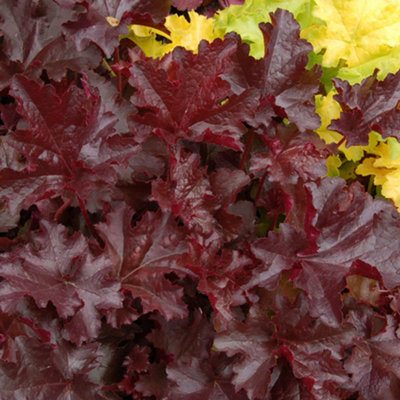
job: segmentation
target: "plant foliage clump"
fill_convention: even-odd
[[[398,35],[400,9],[397,1],[253,0],[244,1],[158,0],[2,0],[0,10],[0,399],[39,399],[303,400],[398,399],[400,391],[400,171],[400,63]]]

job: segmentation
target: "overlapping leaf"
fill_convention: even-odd
[[[347,145],[368,145],[368,134],[373,130],[379,132],[384,139],[390,136],[400,138],[399,130],[400,122],[400,112],[397,107],[399,102],[400,90],[399,79],[400,81],[400,73],[390,74],[382,81],[377,80],[376,71],[373,75],[365,79],[362,83],[352,86],[348,83],[335,78],[334,82],[339,94],[334,97],[339,103],[343,110],[340,115],[340,119],[333,120],[331,124],[328,128],[338,131],[346,137],[347,141]]]
[[[267,396],[270,390],[271,378],[272,371],[277,362],[276,353],[277,349],[276,342],[273,337],[274,330],[274,326],[268,319],[266,312],[260,312],[256,307],[252,307],[249,316],[245,323],[233,320],[227,330],[219,333],[214,341],[214,345],[219,351],[223,351],[230,357],[240,354],[241,356],[240,361],[235,363],[233,369],[234,375],[233,382],[237,391],[244,389],[247,393],[250,399],[263,398]]]
[[[120,207],[109,216],[107,223],[98,224],[99,231],[103,233],[109,247],[115,258],[116,276],[120,279],[123,290],[130,291],[133,298],[140,298],[144,313],[158,310],[166,319],[186,317],[187,309],[182,300],[183,290],[175,286],[165,278],[165,274],[174,273],[180,276],[195,276],[189,268],[185,268],[185,259],[189,250],[185,237],[186,230],[179,227],[170,213],[146,213],[135,227],[131,227],[132,211],[126,207]],[[136,313],[132,319],[138,318]]]
[[[242,171],[232,171],[221,169],[216,172],[209,178],[204,170],[199,167],[200,160],[195,154],[187,155],[178,153],[175,165],[170,168],[170,178],[167,182],[160,180],[153,182],[152,189],[153,198],[157,201],[163,210],[171,210],[177,216],[181,217],[190,229],[197,230],[206,234],[216,231],[226,231],[224,236],[228,237],[229,230],[234,236],[237,225],[235,216],[226,214],[227,207],[234,202],[237,192],[250,181]],[[230,217],[232,220],[230,225],[223,217]],[[223,212],[222,216],[218,222],[218,212]]]
[[[96,367],[97,359],[100,355],[97,351],[98,345],[93,343],[84,345],[78,348],[64,341],[54,348],[49,344],[44,344],[38,340],[19,336],[16,340],[17,351],[18,355],[17,363],[10,363],[0,360],[0,394],[3,399],[30,398],[50,398],[59,400],[68,398],[82,400],[89,398],[96,400],[105,399],[100,393],[100,386],[89,381],[88,373]]]
[[[39,199],[63,194],[66,189],[78,194],[78,198],[87,199],[92,189],[98,185],[98,189],[106,183],[115,184],[117,175],[111,166],[128,160],[135,151],[134,142],[130,139],[114,135],[115,117],[110,113],[100,111],[100,98],[89,91],[83,91],[72,85],[64,91],[61,86],[61,93],[56,93],[56,88],[50,85],[41,86],[22,75],[15,75],[12,85],[13,94],[18,103],[18,112],[29,125],[29,129],[19,130],[10,133],[6,142],[17,150],[27,160],[25,169],[3,168],[0,173],[1,197],[11,210],[10,215],[17,215],[23,207],[28,207]]]
[[[277,117],[281,119],[286,118],[297,125],[300,130],[315,129],[319,126],[319,117],[315,114],[314,97],[318,90],[320,74],[316,68],[309,70],[305,68],[308,62],[308,54],[312,51],[312,46],[300,37],[300,26],[289,12],[279,9],[275,14],[271,14],[272,23],[262,24],[260,26],[264,39],[265,57],[260,60],[254,60],[248,53],[248,47],[243,45],[239,48],[234,57],[234,71],[229,76],[237,94],[245,89],[253,87],[258,89],[260,93],[260,101],[257,106],[256,117],[250,124],[255,127],[262,126],[269,130],[273,123],[273,119]]]
[[[258,96],[255,90],[250,88],[237,95],[233,93],[228,82],[222,78],[222,74],[226,73],[231,62],[229,57],[236,49],[236,40],[231,39],[222,41],[217,40],[210,44],[202,41],[197,55],[178,47],[161,60],[146,60],[133,62],[129,70],[131,75],[129,81],[138,91],[130,98],[134,105],[143,110],[139,115],[133,115],[131,119],[131,128],[141,139],[151,134],[155,134],[163,138],[168,145],[174,146],[180,138],[195,141],[213,143],[235,149],[242,149],[241,137],[246,131],[243,121],[250,121]]]
[[[166,367],[167,378],[171,382],[164,398],[171,399],[196,399],[205,398],[215,400],[221,399],[234,400],[246,400],[247,396],[242,393],[238,394],[231,383],[232,371],[232,365],[228,357],[222,354],[213,353],[211,349],[214,333],[212,327],[203,316],[196,314],[192,323],[188,324],[188,320],[174,321],[162,325],[160,329],[151,333],[148,337],[157,348],[161,349],[168,355],[173,355],[173,359]]]
[[[92,0],[85,3],[86,11],[80,14],[78,20],[64,24],[63,30],[69,39],[73,41],[79,51],[85,50],[90,43],[95,43],[104,53],[109,58],[119,43],[119,35],[129,33],[126,24],[146,22],[151,25],[161,21],[168,14],[170,7],[170,1],[156,0]],[[71,8],[80,1],[73,0],[57,0],[60,4],[67,8]]]
[[[158,0],[77,0],[5,1],[0,7],[0,309],[0,398],[101,399],[100,387],[108,399],[137,398],[236,400],[303,400],[395,399],[400,387],[399,364],[399,251],[400,217],[393,205],[369,194],[388,195],[397,200],[398,74],[379,80],[398,63],[398,37],[392,35],[399,7],[393,0],[365,4],[358,15],[354,10],[361,2],[270,0],[231,1],[219,1],[224,10],[212,18],[218,2],[173,0],[172,5],[181,9],[197,8],[199,14],[169,15],[171,2]],[[128,23],[150,34],[153,48],[174,50],[157,61],[146,58],[136,44],[125,39]],[[355,87],[335,79],[337,94],[325,92],[331,77],[359,78],[374,65],[383,69]],[[375,186],[355,173],[375,175]],[[323,138],[340,145],[326,145],[312,131],[317,129]],[[323,178],[327,171],[349,180]],[[370,34],[367,50],[359,32]],[[313,108],[316,94],[322,126]],[[334,11],[349,10],[339,22]],[[343,154],[353,162],[348,175]],[[343,149],[345,142],[365,146]],[[338,36],[332,38],[332,24],[337,24]],[[221,34],[234,29],[242,35],[230,33],[223,40]],[[323,77],[316,64],[323,62]]]
[[[72,42],[66,41],[62,33],[62,24],[75,18],[75,13],[61,8],[54,1],[47,1],[35,2],[22,0],[17,2],[6,0],[0,6],[0,29],[3,35],[3,41],[1,47],[7,58],[1,57],[0,62],[6,70],[12,60],[12,73],[24,72],[29,75],[38,79],[44,68],[50,77],[59,80],[64,76],[68,69],[75,71],[87,70],[96,68],[101,61],[101,54],[96,48],[91,46],[85,53],[79,53]],[[3,86],[9,86],[11,75],[8,79],[4,78]]]
[[[3,256],[0,274],[4,279],[0,286],[1,308],[6,312],[13,312],[17,310],[20,300],[26,296],[32,297],[38,306],[44,308],[50,301],[56,307],[58,315],[64,319],[71,318],[65,325],[64,336],[75,343],[80,343],[97,336],[100,326],[100,310],[118,308],[122,306],[121,296],[118,292],[120,286],[118,282],[107,279],[107,275],[111,272],[113,265],[104,254],[95,258],[89,251],[87,242],[82,235],[78,234],[70,238],[66,236],[66,230],[63,226],[43,222],[41,233],[36,235],[35,242],[29,244],[12,254]]]
[[[265,271],[260,271],[259,281],[253,282],[271,290],[276,284],[282,270],[293,270],[295,285],[306,291],[310,302],[310,312],[312,316],[321,318],[327,325],[338,326],[342,319],[342,305],[340,294],[345,287],[345,277],[349,272],[354,261],[361,260],[377,268],[386,287],[391,288],[399,284],[398,269],[391,260],[398,258],[398,245],[395,239],[390,240],[391,246],[385,245],[387,251],[383,253],[375,251],[390,237],[395,238],[399,229],[399,217],[392,206],[380,200],[374,200],[357,185],[347,187],[343,180],[325,178],[320,184],[310,183],[306,185],[312,197],[311,224],[319,232],[315,249],[313,242],[315,231],[306,226],[311,242],[307,242],[305,233],[296,233],[295,229],[289,225],[281,225],[279,234],[271,233],[268,238],[257,241],[251,248],[258,259],[263,260]],[[285,247],[276,243],[288,243]],[[288,253],[287,246],[292,249]]]

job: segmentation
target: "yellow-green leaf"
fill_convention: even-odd
[[[137,44],[144,52],[146,56],[156,58],[161,57],[171,51],[177,46],[181,46],[196,53],[200,42],[203,39],[211,42],[218,37],[214,32],[214,20],[199,14],[191,10],[188,14],[191,21],[187,21],[185,17],[174,14],[170,15],[166,18],[165,27],[169,30],[170,34],[161,31],[150,27],[139,25],[129,25],[129,34],[125,36],[121,36],[121,38],[128,38]],[[165,39],[163,43],[161,38]]]
[[[386,68],[390,70],[392,63],[389,59],[394,53],[398,54],[398,47],[400,43],[400,2],[396,0],[316,0],[316,6],[313,11],[314,23],[302,32],[302,36],[312,43],[316,52],[323,50],[322,65],[326,67],[336,67],[341,59],[345,60],[348,68],[358,68],[362,66],[367,69],[369,74],[374,65],[378,66],[386,64]],[[365,73],[361,68],[358,73]],[[351,71],[346,71],[348,76]]]

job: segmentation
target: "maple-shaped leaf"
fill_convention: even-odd
[[[102,49],[106,57],[110,57],[119,43],[119,36],[128,33],[127,23],[147,23],[152,25],[156,22],[160,22],[168,13],[170,8],[170,1],[158,0],[91,0],[85,3],[86,12],[80,14],[78,20],[69,22],[63,25],[63,29],[67,37],[74,42],[79,51],[83,51],[92,42]],[[71,8],[76,4],[80,2],[76,0],[58,0],[57,2],[67,8]]]
[[[226,227],[225,238],[229,237],[226,221],[217,222],[215,214],[220,211],[225,212],[230,204],[234,202],[237,192],[250,181],[248,177],[243,171],[231,171],[223,168],[219,169],[209,177],[204,169],[199,167],[200,159],[198,155],[190,153],[186,154],[182,149],[173,156],[176,160],[170,169],[170,176],[168,180],[164,181],[160,179],[152,182],[152,196],[164,211],[171,210],[175,215],[180,217],[190,229],[198,229],[205,234],[215,231],[223,231]],[[229,214],[223,213],[228,219]],[[229,218],[234,219],[232,214]]]
[[[99,345],[92,343],[77,347],[65,341],[61,342],[55,347],[33,338],[19,336],[15,340],[17,348],[17,360],[14,364],[0,360],[0,395],[2,399],[15,399],[20,398],[29,399],[34,398],[62,400],[67,399],[83,400],[87,399],[100,400],[105,398],[100,394],[101,386],[91,382],[88,377],[88,373],[96,367],[97,359],[100,355],[97,351]]]
[[[7,362],[17,363],[17,352],[18,354],[17,346],[15,342],[15,338],[19,336],[26,336],[26,327],[17,314],[10,314],[4,313],[0,311],[0,360]]]
[[[310,314],[314,317],[319,317],[328,326],[338,326],[342,320],[342,307],[341,292],[346,287],[345,276],[350,273],[353,263],[359,260],[377,269],[386,287],[393,288],[399,284],[398,267],[391,262],[398,257],[399,247],[396,239],[400,226],[399,216],[393,206],[379,199],[375,200],[356,183],[348,187],[342,179],[325,178],[319,183],[307,183],[306,187],[312,197],[312,206],[308,205],[309,214],[306,220],[305,231],[298,231],[288,224],[280,224],[280,234],[271,232],[267,238],[259,240],[252,244],[252,250],[258,259],[263,261],[258,280],[250,281],[248,285],[259,285],[270,290],[274,288],[282,271],[291,270],[293,279],[296,286],[306,291],[310,304]],[[385,246],[385,253],[375,251],[381,246]],[[369,276],[370,272],[368,267],[364,276]],[[363,275],[362,267],[357,274]]]
[[[250,121],[257,101],[257,94],[255,89],[251,88],[244,90],[239,94],[233,93],[228,82],[221,76],[226,73],[231,61],[229,57],[235,50],[237,39],[227,39],[223,41],[217,39],[210,44],[204,41],[200,42],[198,55],[179,47],[160,60],[141,60],[133,62],[129,70],[130,74],[129,83],[138,90],[131,96],[131,101],[142,111],[131,117],[131,130],[136,133],[138,140],[152,134],[160,136],[173,149],[180,138],[194,141],[212,143],[239,150],[243,147],[240,138],[247,131],[242,121]]]
[[[3,40],[2,47],[9,61],[17,62],[14,67],[14,72],[24,72],[30,76],[39,78],[44,68],[52,79],[60,80],[68,69],[78,71],[96,68],[101,61],[101,54],[93,45],[84,53],[78,52],[72,42],[67,42],[62,33],[62,24],[74,18],[74,12],[63,9],[52,1],[46,0],[39,3],[27,0],[17,1],[6,0],[0,4],[0,29],[3,34]]]
[[[300,132],[294,124],[276,126],[275,135],[273,135],[270,130],[262,133],[262,137],[269,143],[270,151],[257,153],[250,158],[250,171],[256,174],[264,173],[268,180],[268,183],[275,182],[275,189],[279,188],[286,197],[284,201],[280,203],[280,207],[285,206],[284,212],[287,214],[286,221],[301,229],[304,225],[306,214],[307,195],[304,188],[306,182],[317,180],[327,174],[326,159],[331,152],[324,142],[317,137],[315,133],[308,131]]]
[[[400,386],[400,377],[398,371],[398,367],[400,360],[400,342],[397,334],[398,326],[397,321],[390,315],[383,316],[375,313],[373,309],[363,304],[350,304],[350,310],[347,316],[346,320],[356,328],[359,336],[351,349],[351,353],[346,358],[344,362],[345,368],[349,375],[353,389],[366,399],[384,398],[395,400]]]
[[[281,126],[276,129],[276,134],[273,140],[272,149],[274,150],[267,153],[258,153],[252,157],[250,171],[254,173],[259,173],[269,169],[268,179],[279,184],[284,189],[288,186],[317,180],[326,174],[326,158],[329,154],[329,150],[326,147],[325,143],[321,140],[312,132],[308,131],[304,132],[300,132],[294,124]]]
[[[400,140],[400,112],[398,108],[400,93],[400,71],[395,74],[390,74],[382,81],[377,80],[377,70],[373,75],[363,80],[361,84],[356,84],[352,86],[347,82],[339,79],[334,79],[334,84],[339,93],[333,97],[341,105],[342,111],[339,118],[332,121],[328,128],[337,131],[346,137],[348,146],[355,145],[368,145],[368,135],[373,130],[378,132],[385,138],[392,136]]]
[[[95,87],[99,90],[99,94],[101,99],[101,107],[102,111],[111,113],[117,117],[117,122],[115,126],[116,132],[123,134],[129,132],[128,124],[127,123],[129,115],[136,112],[135,107],[126,99],[120,96],[117,86],[113,84],[110,80],[92,71],[86,71],[85,80],[88,83],[89,87]]]
[[[97,336],[100,326],[100,310],[118,308],[122,306],[121,296],[119,292],[120,284],[106,278],[113,268],[112,261],[104,255],[96,257],[91,254],[86,240],[81,233],[68,237],[67,230],[64,226],[42,221],[42,230],[35,235],[32,242],[11,253],[7,253],[2,256],[2,264],[0,270],[0,275],[4,279],[0,284],[1,309],[8,313],[16,311],[20,300],[27,296],[32,297],[38,306],[44,309],[50,301],[55,306],[58,314],[62,319],[70,319],[65,324],[64,336],[77,344]]]
[[[357,333],[352,324],[348,323],[336,328],[326,326],[321,319],[316,319],[310,316],[308,303],[303,292],[299,292],[294,302],[280,293],[273,298],[273,304],[265,305],[275,312],[272,320],[277,326],[276,337],[282,345],[279,350],[280,356],[291,364],[292,374],[305,385],[312,398],[323,400],[329,398],[340,400],[349,396],[352,392],[349,377],[344,365],[343,360],[346,354],[346,349],[351,349],[358,337]]]
[[[165,278],[166,274],[173,272],[179,276],[196,276],[185,265],[184,260],[189,250],[186,240],[187,230],[179,227],[170,213],[153,212],[147,212],[133,228],[131,222],[133,214],[133,210],[126,206],[120,206],[110,213],[106,223],[97,224],[97,228],[102,232],[111,255],[115,258],[115,271],[124,291],[129,291],[133,298],[140,298],[144,313],[158,310],[166,319],[186,317],[187,313],[186,305],[182,302],[183,289],[174,285]],[[133,315],[135,320],[138,315]]]
[[[394,33],[399,27],[400,8],[398,3],[381,0],[365,3],[361,0],[355,0],[348,2],[342,2],[338,0],[316,0],[316,6],[313,11],[313,24],[303,32],[303,36],[310,40],[318,54],[323,48],[325,50],[322,56],[322,65],[328,67],[336,67],[342,59],[350,68],[364,65],[369,72],[373,73],[374,65],[378,66],[381,58],[390,54],[400,43]],[[388,65],[387,61],[382,63]]]
[[[166,17],[164,28],[170,33],[167,33],[161,30],[141,25],[129,25],[129,34],[125,36],[121,36],[121,38],[126,38],[132,41],[141,48],[146,56],[154,58],[161,57],[173,50],[175,47],[180,46],[197,54],[199,43],[203,40],[210,42],[217,38],[214,29],[214,20],[192,10],[186,15],[171,14]],[[159,40],[160,36],[163,38],[164,43]]]
[[[276,375],[278,377],[270,391],[270,397],[276,400],[284,400],[288,399],[293,400],[311,400],[315,399],[312,395],[308,390],[307,387],[301,379],[297,379],[294,375],[292,370],[288,363],[280,359],[276,368],[275,367]]]
[[[206,316],[196,312],[191,323],[187,319],[179,320],[175,319],[161,324],[160,328],[153,331],[147,337],[157,349],[162,349],[166,355],[171,356],[171,361],[166,364],[166,374],[168,381],[164,398],[181,400],[206,398],[212,400],[224,399],[229,400],[247,400],[246,394],[236,392],[231,382],[232,374],[232,365],[231,360],[223,354],[212,351],[214,332],[211,323],[207,321]],[[158,323],[163,322],[158,319]]]
[[[251,280],[252,274],[251,270],[253,266],[254,261],[240,252],[223,250],[221,256],[211,261],[209,267],[200,281],[198,286],[198,290],[207,295],[214,310],[215,314],[214,327],[218,330],[222,330],[226,329],[231,320],[235,318],[233,307],[244,305],[252,296],[247,289],[246,284]]]
[[[290,11],[301,25],[308,25],[310,22],[311,12],[314,6],[307,0],[299,0],[297,1],[289,0],[224,0],[225,8],[222,10],[218,10],[214,16],[216,28],[215,30],[219,35],[224,36],[229,32],[235,32],[239,34],[244,42],[250,46],[250,55],[257,59],[263,58],[265,51],[263,35],[259,27],[261,23],[271,22],[271,13],[278,9],[282,9]]]
[[[232,381],[237,391],[244,389],[251,400],[258,398],[266,398],[270,390],[271,375],[277,361],[277,344],[273,337],[274,327],[268,317],[266,311],[259,310],[257,304],[251,307],[245,322],[232,320],[227,329],[216,334],[214,345],[219,351],[223,351],[230,357],[240,355],[240,359],[236,361],[233,367],[234,376]]]
[[[23,169],[14,169],[14,165],[0,170],[0,185],[2,189],[2,198],[15,216],[23,208],[28,207],[40,199],[61,195],[66,191],[72,191],[76,195],[81,207],[96,185],[98,190],[104,185],[113,187],[117,178],[112,166],[125,162],[136,152],[132,139],[114,135],[115,117],[110,113],[102,112],[100,106],[100,98],[88,90],[84,91],[72,86],[57,93],[56,88],[51,85],[42,86],[22,75],[17,75],[13,78],[12,92],[18,104],[17,110],[29,125],[29,129],[12,131],[5,139],[8,144],[16,149],[25,158],[27,166]],[[97,203],[94,208],[102,207],[100,196],[95,196]]]
[[[267,130],[273,125],[275,117],[287,118],[298,126],[299,130],[316,129],[320,124],[319,117],[315,113],[314,96],[318,91],[320,74],[317,69],[306,70],[308,55],[312,50],[312,46],[306,41],[300,38],[300,26],[294,19],[292,14],[285,10],[280,9],[271,15],[272,23],[259,25],[263,33],[265,48],[265,57],[260,60],[256,60],[249,55],[249,49],[247,45],[243,44],[238,47],[238,51],[233,55],[234,65],[233,73],[228,73],[227,77],[232,83],[236,94],[251,87],[259,89],[260,100],[257,105],[255,118],[249,122],[253,127],[264,126]]]
[[[145,396],[156,396],[156,398],[164,398],[168,385],[168,381],[166,373],[166,364],[164,360],[160,362],[156,363],[151,363],[146,374],[140,374],[139,378],[135,383],[130,389],[130,393],[134,392],[138,392]]]

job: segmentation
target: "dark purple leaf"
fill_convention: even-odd
[[[26,160],[26,167],[15,169],[15,164],[0,170],[0,183],[2,190],[2,200],[7,204],[12,204],[12,215],[18,213],[23,208],[28,207],[40,199],[63,194],[67,191],[73,192],[82,200],[88,199],[93,189],[114,190],[109,186],[115,184],[117,177],[112,165],[124,164],[137,150],[132,139],[114,135],[115,118],[113,114],[100,111],[100,97],[88,90],[84,91],[72,86],[58,94],[54,86],[48,85],[42,86],[22,75],[16,75],[13,80],[12,92],[18,103],[17,110],[29,125],[29,129],[11,132],[5,141],[21,153]],[[87,203],[90,210],[95,211],[103,204],[98,197]]]
[[[148,22],[145,25],[154,25],[153,19],[157,23],[167,16],[170,8],[170,1],[160,0],[91,0],[84,3],[86,8],[86,12],[80,14],[78,20],[69,22],[63,25],[63,30],[68,39],[73,41],[79,51],[85,50],[90,43],[95,43],[104,53],[108,58],[112,55],[114,50],[119,44],[119,36],[128,33],[127,24]],[[67,8],[71,8],[80,1],[72,0],[57,0],[57,2]]]
[[[264,59],[256,60],[248,55],[249,49],[247,45],[241,45],[233,57],[234,63],[234,71],[226,75],[232,83],[236,93],[240,93],[247,88],[258,88],[260,95],[260,100],[257,106],[255,119],[249,123],[255,127],[262,126],[269,130],[274,123],[273,117],[287,118],[298,126],[299,130],[315,129],[319,127],[319,117],[315,114],[314,97],[319,87],[320,72],[316,69],[306,70],[306,66],[308,62],[308,55],[312,50],[312,46],[300,37],[300,26],[294,19],[292,13],[280,9],[271,15],[272,23],[260,25],[264,38],[265,48],[265,55]]]
[[[338,79],[334,79],[334,84],[339,93],[333,97],[341,106],[343,111],[341,112],[340,119],[335,120],[329,125],[329,129],[336,130],[345,136],[347,140],[347,146],[360,145],[368,145],[368,134],[373,130],[379,132],[384,139],[390,136],[400,139],[400,113],[398,106],[400,95],[400,72],[394,74],[390,74],[382,81],[377,80],[377,70],[373,75],[363,80],[361,84],[357,84],[352,87],[348,82]]]
[[[234,376],[232,381],[237,391],[244,389],[251,400],[258,398],[263,398],[268,395],[270,388],[272,370],[276,366],[277,356],[276,358],[277,350],[276,342],[273,337],[274,329],[273,325],[268,318],[267,313],[253,306],[246,321],[242,322],[231,320],[229,327],[225,330],[217,334],[213,344],[218,350],[224,352],[230,357],[240,354],[240,360],[236,362],[233,368]]]
[[[129,70],[131,75],[129,79],[130,84],[138,90],[131,98],[133,104],[144,111],[131,117],[131,129],[137,132],[138,140],[143,139],[151,133],[160,136],[172,149],[180,138],[201,142],[212,143],[238,150],[242,149],[241,136],[247,131],[241,121],[250,121],[257,99],[256,91],[250,88],[237,95],[233,93],[228,82],[223,79],[223,74],[229,67],[231,63],[229,56],[235,51],[236,40],[228,39],[223,41],[217,40],[210,44],[204,41],[199,45],[199,53],[195,55],[191,52],[179,47],[167,55],[161,60],[146,60],[133,62]]]
[[[203,2],[203,0],[172,0],[172,5],[178,9],[179,10],[190,10],[198,8]]]
[[[121,297],[118,291],[120,286],[118,282],[107,279],[107,275],[112,271],[113,267],[111,260],[104,255],[94,257],[89,250],[87,242],[80,233],[68,238],[65,227],[42,221],[42,232],[36,234],[34,242],[28,244],[10,254],[3,255],[0,270],[0,276],[4,279],[0,284],[1,309],[8,313],[17,311],[19,302],[26,296],[32,297],[38,306],[44,309],[50,301],[55,306],[58,314],[63,319],[70,319],[65,324],[64,337],[78,344],[97,336],[100,326],[100,310],[118,308],[122,305]]]
[[[60,81],[68,69],[78,71],[96,68],[101,61],[101,53],[94,47],[89,47],[85,53],[79,53],[73,44],[65,41],[62,31],[62,24],[75,18],[75,12],[60,8],[55,2],[48,0],[37,2],[26,0],[17,1],[7,0],[0,3],[0,28],[4,36],[3,50],[11,62],[19,62],[18,70],[14,69],[14,73],[23,71],[31,77],[39,78],[44,68],[50,77]],[[9,82],[4,82],[3,86],[8,86]]]
[[[130,225],[133,213],[129,208],[121,206],[109,215],[106,223],[99,224],[98,228],[103,234],[110,252],[114,259],[116,276],[120,279],[123,290],[130,292],[133,298],[140,297],[144,313],[157,310],[168,320],[172,318],[184,318],[187,314],[187,309],[182,300],[183,292],[182,288],[174,286],[164,275],[172,273],[183,276],[196,276],[184,264],[189,250],[188,243],[184,241],[186,230],[179,227],[169,213],[146,213],[134,228]]]
[[[314,228],[307,240],[306,232],[298,232],[289,225],[280,224],[280,234],[272,233],[267,238],[259,240],[252,245],[252,249],[257,258],[263,261],[258,280],[249,283],[271,289],[275,287],[282,271],[292,270],[293,278],[296,286],[306,291],[310,302],[310,312],[312,316],[319,317],[329,326],[338,326],[342,319],[342,307],[341,292],[346,286],[345,278],[354,262],[360,260],[376,268],[381,275],[385,286],[389,288],[399,285],[398,270],[391,260],[398,258],[399,245],[395,239],[400,228],[399,216],[393,206],[381,200],[373,200],[357,183],[347,187],[343,180],[326,178],[319,183],[307,183],[306,187],[312,197],[312,205],[309,209],[311,224],[304,229]],[[386,243],[384,253],[375,250],[380,248],[380,243]],[[316,238],[315,229],[318,234]]]
[[[89,381],[88,373],[96,367],[97,359],[100,355],[97,351],[98,345],[93,343],[84,345],[78,348],[64,341],[54,348],[48,344],[44,344],[37,340],[20,336],[16,340],[18,358],[16,363],[8,363],[0,360],[0,394],[2,399],[9,400],[20,398],[44,398],[59,400],[68,398],[79,400],[93,399],[98,400],[105,399],[100,394],[100,386]]]

